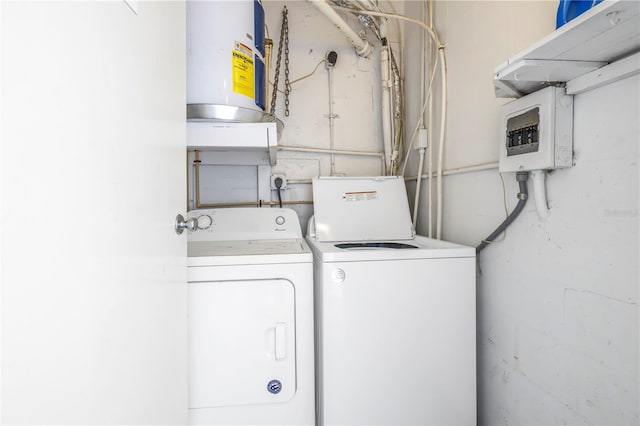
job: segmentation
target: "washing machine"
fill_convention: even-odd
[[[476,425],[476,346],[475,249],[465,246],[415,235],[411,222],[404,180],[398,177],[374,177],[370,178],[318,178],[313,180],[314,215],[309,224],[307,238],[314,257],[316,332],[316,359],[317,413],[319,425]]]
[[[193,210],[187,216],[197,219],[198,229],[188,234],[188,340],[189,362],[189,423],[213,425],[315,425],[313,291],[312,255],[303,237],[297,215],[293,210],[273,208],[235,208],[225,209]]]

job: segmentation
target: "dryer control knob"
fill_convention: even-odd
[[[206,230],[210,228],[213,223],[213,220],[211,216],[206,214],[203,214],[197,217],[197,229],[202,230]]]
[[[283,225],[285,222],[285,218],[282,216],[277,216],[275,220],[276,224],[279,225]]]

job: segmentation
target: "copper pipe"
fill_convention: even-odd
[[[190,176],[189,157],[189,153],[187,150],[185,159],[186,163],[185,172],[186,170],[186,210],[184,211],[189,211],[189,202],[190,182]]]
[[[201,163],[199,150],[194,150],[195,186],[195,209],[207,208],[228,207],[255,206],[259,207],[266,206],[280,205],[280,201],[263,201],[263,200],[244,202],[235,202],[213,203],[201,203],[200,198],[200,167]],[[298,200],[296,201],[282,201],[282,205],[292,205],[313,204],[313,202],[306,200]]]
[[[198,150],[195,150],[194,152],[195,158],[194,156],[195,178],[195,202],[196,208],[199,208],[200,202],[200,163],[201,163]]]
[[[269,206],[279,206],[280,202],[278,201],[268,201],[258,200],[260,201],[238,202],[212,203],[206,203],[197,205],[197,208],[208,208],[229,207],[233,207],[254,206],[258,207]],[[305,200],[298,200],[296,201],[282,201],[282,205],[292,205],[313,204],[313,201]]]
[[[270,84],[269,78],[270,62],[273,45],[273,40],[267,37],[265,40],[265,112],[269,114],[270,102],[269,104],[270,96],[269,90]]]

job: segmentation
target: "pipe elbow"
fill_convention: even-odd
[[[360,47],[355,47],[357,56],[365,57],[365,58],[370,56],[373,51],[373,48],[371,44],[366,40],[364,40],[364,44]]]
[[[367,57],[372,53],[373,49],[370,43],[366,40],[361,39],[358,35],[333,9],[325,0],[307,0],[322,13],[343,33],[350,43],[354,45],[356,52],[359,56]]]
[[[531,172],[531,177],[533,182],[534,196],[536,207],[537,212],[540,220],[544,222],[549,220],[549,210],[547,201],[545,184],[546,172],[545,170],[536,170]]]

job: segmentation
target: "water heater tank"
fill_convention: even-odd
[[[215,106],[233,106],[237,109],[263,112],[265,108],[264,21],[264,10],[260,0],[201,1],[190,0],[187,3],[187,102],[190,106],[206,107],[208,111],[224,110]]]

